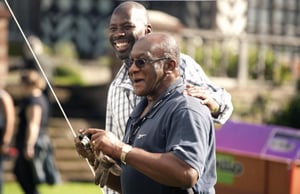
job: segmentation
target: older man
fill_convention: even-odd
[[[120,177],[111,175],[106,185],[124,194],[154,194],[194,193],[198,194],[203,193],[211,194],[215,193],[214,186],[216,182],[216,168],[215,141],[213,120],[207,106],[199,103],[199,99],[184,95],[185,85],[182,80],[179,69],[180,52],[175,40],[166,33],[151,33],[136,41],[133,47],[130,59],[127,64],[129,75],[135,94],[142,97],[141,101],[135,108],[128,120],[123,141],[118,140],[116,136],[107,130],[95,129],[91,128],[83,131],[83,134],[91,134],[92,150],[96,153],[103,153],[121,163],[122,172]]]

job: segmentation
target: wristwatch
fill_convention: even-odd
[[[120,158],[121,162],[126,165],[126,161],[125,163],[126,157],[129,151],[131,151],[132,148],[133,147],[127,144],[125,144],[122,148]]]

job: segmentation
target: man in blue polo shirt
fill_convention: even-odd
[[[130,78],[136,95],[143,97],[130,116],[126,126],[125,135],[122,142],[109,131],[91,128],[84,130],[82,134],[91,134],[92,150],[96,153],[102,153],[120,162],[122,169],[121,177],[110,174],[106,186],[124,194],[157,194],[180,193],[215,194],[214,186],[216,182],[216,169],[215,140],[213,120],[208,107],[200,103],[198,99],[182,94],[185,87],[179,73],[180,50],[174,38],[164,33],[151,33],[137,41],[133,47],[127,66]]]

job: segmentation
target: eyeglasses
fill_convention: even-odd
[[[138,68],[142,68],[146,63],[151,64],[152,64],[159,61],[169,59],[171,58],[165,57],[162,58],[154,59],[153,60],[149,59],[137,59],[135,60],[131,59],[127,59],[126,58],[125,63],[128,70],[132,65],[134,63]]]

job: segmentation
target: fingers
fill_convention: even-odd
[[[191,87],[191,85],[188,89],[188,86],[185,91],[184,90],[183,94],[188,95],[199,98],[200,99],[204,101],[202,103],[206,104],[211,96],[210,92],[207,88],[203,87],[195,86]]]
[[[111,141],[111,140],[108,135],[108,132],[104,130],[96,129],[88,129],[84,132],[86,132],[93,135],[91,135],[90,143],[92,150],[97,154],[99,154],[102,150],[102,152],[107,153],[107,149],[108,151],[110,149]]]
[[[92,159],[93,157],[92,151],[90,146],[84,146],[81,141],[79,137],[78,136],[74,138],[74,140],[75,148],[77,152],[79,155],[80,156],[84,158]]]
[[[82,145],[83,143],[83,141],[88,141],[89,146],[94,147],[96,143],[95,140],[99,135],[99,133],[103,133],[105,131],[101,129],[91,128],[87,128],[89,129],[79,129],[79,134],[78,136],[74,138],[74,142],[76,147],[76,149],[83,149],[84,146]]]
[[[210,110],[211,112],[215,113],[217,109],[218,111],[219,109],[219,105],[212,96],[210,90],[206,87],[195,86],[191,85],[187,85],[186,88],[186,89],[183,93],[197,98],[200,99],[200,103],[207,106]]]
[[[205,105],[209,105],[210,103],[210,98],[205,98],[207,99],[200,100],[201,104]]]
[[[113,158],[118,157],[118,152],[116,152],[124,143],[120,140],[112,133],[101,129],[89,128],[90,129],[85,129],[83,133],[87,135],[91,135],[90,142],[91,143],[89,143],[92,150],[97,153],[103,152],[104,154],[108,155]]]
[[[89,134],[93,135],[101,132],[102,131],[106,131],[102,129],[92,128],[87,128],[89,129],[84,129],[82,130],[82,134]]]

